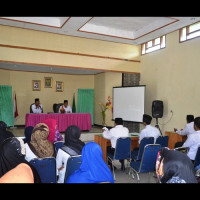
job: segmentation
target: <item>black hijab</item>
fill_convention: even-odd
[[[83,147],[86,144],[79,139],[80,137],[81,132],[79,127],[78,127],[74,125],[73,125],[71,126],[70,126],[66,129],[65,134],[65,141],[64,145],[68,146],[70,148],[76,152],[80,155]]]
[[[7,129],[1,129],[0,127],[0,143],[4,141],[6,139],[12,137],[14,137],[13,133],[12,133],[8,131],[5,130]]]
[[[163,164],[163,171],[164,175],[161,179],[161,183],[165,183],[173,177],[179,177],[179,178],[184,180],[187,183],[197,183],[197,179],[195,177],[195,173],[194,166],[192,162],[187,155],[181,152],[173,150],[165,149],[167,148],[162,148],[161,151],[160,156],[161,154],[161,161],[164,157]]]
[[[0,177],[1,177],[6,173],[17,166],[17,165],[21,163],[25,163],[30,166],[33,172],[34,179],[34,183],[40,183],[41,181],[39,175],[36,170],[29,162],[25,160],[25,155],[22,154],[21,149],[20,141],[16,138],[15,137],[11,137],[6,139],[0,144]]]

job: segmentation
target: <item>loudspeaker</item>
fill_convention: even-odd
[[[163,101],[157,100],[156,100],[152,102],[152,114],[153,118],[162,118],[163,114],[163,108],[164,110]]]

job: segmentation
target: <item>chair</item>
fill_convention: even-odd
[[[35,158],[30,161],[30,165],[31,163],[36,169],[41,179],[41,182],[44,183],[57,183],[56,170],[56,161],[54,157],[46,157],[44,158]]]
[[[162,148],[163,147],[168,147],[168,144],[169,136],[160,136],[156,139],[156,143],[154,144],[160,144]]]
[[[34,104],[33,102],[30,106],[30,113],[33,113],[32,106]]]
[[[69,157],[69,159],[67,161],[66,170],[65,175],[64,182],[65,184],[70,175],[80,168],[80,166],[82,162],[82,155],[76,155],[78,156],[73,156]]]
[[[113,162],[115,160],[125,160],[125,159],[130,162],[131,156],[131,138],[129,137],[122,137],[118,138],[116,142],[116,146],[115,150],[114,155],[110,153],[107,153],[107,164],[109,159],[112,164],[112,169],[114,180],[116,180],[115,177]],[[127,166],[128,168],[128,164],[127,162]]]
[[[59,109],[62,104],[63,106],[63,103],[61,103],[55,104],[57,103],[53,104],[53,109],[54,113],[59,113]]]
[[[141,160],[143,153],[145,145],[150,144],[154,144],[154,137],[145,137],[141,140],[140,144],[139,149],[134,149],[131,153],[131,158],[136,161],[137,160]]]
[[[149,144],[145,145],[143,153],[142,158],[141,160],[131,161],[130,165],[129,174],[130,176],[131,170],[135,172],[137,174],[137,178],[138,182],[140,180],[139,175],[139,173],[152,172],[156,171],[155,170],[155,167],[156,163],[157,155],[161,148],[161,145],[159,144]],[[134,179],[133,173],[132,176]]]
[[[194,167],[198,166],[199,164],[200,166],[200,146],[199,144],[197,151],[194,162]]]
[[[54,146],[56,154],[57,154],[58,150],[64,143],[63,141],[56,141],[58,142],[54,142]]]

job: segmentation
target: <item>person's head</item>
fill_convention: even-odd
[[[196,131],[200,130],[200,117],[196,117],[194,120],[194,127],[195,131]]]
[[[123,125],[123,119],[121,118],[115,118],[115,125]]]
[[[68,100],[64,100],[64,106],[67,107],[68,105]]]
[[[187,123],[193,122],[194,120],[194,115],[187,115],[186,118]]]
[[[197,181],[194,175],[194,166],[192,162],[187,155],[179,151],[167,149],[168,148],[162,148],[160,153],[161,157],[161,162],[160,166],[158,170],[159,171],[160,179],[161,183],[165,183],[169,180],[174,177],[178,177],[183,180],[187,183],[197,183]]]
[[[7,124],[5,122],[1,121],[0,122],[0,129],[5,130],[6,132],[7,128]]]
[[[35,104],[37,107],[40,103],[40,102],[39,98],[36,98],[35,100]]]
[[[79,127],[74,125],[72,125],[68,127],[65,132],[65,142],[64,144],[74,150],[79,154],[81,154],[82,149],[85,144],[79,139],[81,134],[81,131]]]
[[[45,124],[48,126],[49,131],[48,140],[53,143],[54,142],[57,126],[57,120],[56,119],[52,119],[48,118],[50,119],[46,119],[41,122]]]
[[[146,127],[146,125],[150,125],[152,120],[152,117],[150,115],[144,114],[143,115],[143,123]]]

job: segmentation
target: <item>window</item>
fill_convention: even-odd
[[[196,22],[198,23],[195,23],[191,25],[184,27],[181,29],[180,30],[180,34],[179,41],[181,42],[189,40],[193,38],[199,37],[200,35],[200,22]]]
[[[165,48],[166,44],[166,40],[165,36],[166,35],[162,36],[147,42],[143,44],[142,45],[142,55],[146,54],[147,53],[154,52],[152,51],[158,50],[164,48]]]

